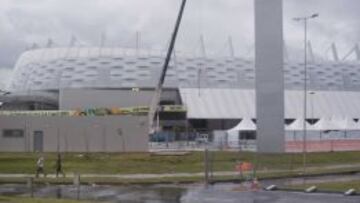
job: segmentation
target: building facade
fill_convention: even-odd
[[[97,48],[72,47],[70,48],[46,48],[27,51],[19,59],[14,69],[14,75],[8,89],[9,93],[0,96],[1,105],[0,128],[1,133],[0,151],[36,151],[37,141],[43,135],[43,151],[103,151],[146,151],[149,139],[146,115],[131,114],[72,117],[50,116],[37,117],[21,114],[14,115],[8,112],[68,111],[85,110],[97,108],[128,108],[149,106],[164,58],[163,54],[113,48]],[[163,131],[172,133],[176,140],[194,132],[209,133],[215,130],[225,130],[235,127],[243,118],[250,119],[256,124],[255,97],[255,63],[252,58],[238,57],[196,57],[177,54],[171,62],[166,76],[164,90],[160,104],[167,106],[183,106],[182,110],[163,111],[159,113],[159,125]],[[337,118],[360,119],[360,61],[310,61],[308,68],[308,88],[313,94],[309,95],[307,113],[308,119]],[[284,112],[285,121],[291,122],[302,117],[303,62],[284,61],[283,68],[285,93],[284,98],[285,107]],[[124,142],[117,129],[120,129]],[[137,142],[139,146],[132,145]]]

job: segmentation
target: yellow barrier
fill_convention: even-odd
[[[0,111],[0,116],[96,116],[119,115],[144,115],[148,113],[150,109],[148,106],[136,106],[138,107],[116,108],[118,107],[112,108],[95,108],[83,109],[64,111],[56,111],[58,110],[52,111]],[[186,112],[186,108],[181,105],[165,105],[160,107],[160,112],[179,113]]]

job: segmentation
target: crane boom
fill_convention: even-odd
[[[171,37],[171,40],[168,49],[164,64],[163,65],[160,77],[157,85],[150,105],[149,118],[149,132],[150,134],[154,132],[154,118],[158,109],[159,104],[162,91],[163,83],[164,85],[165,78],[169,63],[171,59],[172,54],[175,44],[179,28],[183,14],[186,3],[186,0],[182,0],[182,1],[178,15],[175,25],[175,27]]]

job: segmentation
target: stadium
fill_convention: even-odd
[[[165,55],[144,50],[98,47],[68,47],[66,48],[40,48],[27,51],[20,56],[13,71],[13,76],[6,93],[0,96],[1,105],[0,126],[2,133],[0,140],[0,151],[145,151],[149,150],[148,123],[146,115],[158,81]],[[166,76],[157,119],[159,133],[150,137],[150,142],[199,141],[205,135],[217,145],[228,148],[249,147],[256,137],[255,84],[255,76],[254,59],[242,57],[198,57],[176,54],[172,58]],[[307,131],[308,129],[309,150],[355,150],[360,148],[360,70],[359,53],[357,49],[357,60],[310,60],[308,67]],[[286,130],[287,151],[300,151],[303,137],[304,63],[285,60],[283,69],[285,92],[285,117],[284,126]]]

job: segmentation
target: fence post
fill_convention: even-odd
[[[33,198],[34,197],[33,186],[33,177],[29,177],[27,180],[27,187],[29,188],[30,192],[30,197]]]
[[[209,169],[208,160],[209,162],[208,158],[209,160],[208,154],[208,150],[206,146],[205,145],[204,154],[204,165],[205,185],[206,189],[208,187],[209,179]]]
[[[77,190],[76,189],[77,193],[77,200],[81,199],[80,198],[80,184],[81,186],[80,174],[76,173],[74,175],[73,184],[76,186]]]

